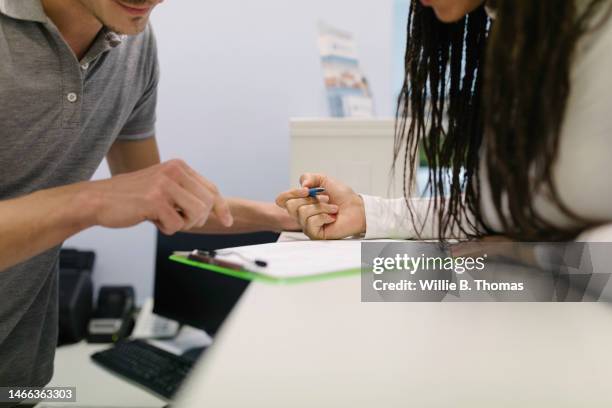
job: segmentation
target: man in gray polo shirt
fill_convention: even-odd
[[[57,266],[59,247],[66,238],[92,226],[124,228],[149,220],[167,235],[186,230],[208,232],[294,229],[298,226],[273,204],[222,198],[214,185],[178,159],[161,164],[154,136],[156,96],[159,73],[154,35],[148,24],[149,13],[163,0],[0,0],[0,182],[0,386],[43,386],[51,379],[57,335]],[[105,156],[114,178],[100,181],[88,181]]]

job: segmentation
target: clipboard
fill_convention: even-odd
[[[175,254],[168,257],[172,261],[195,268],[209,271],[240,279],[271,284],[294,284],[326,280],[357,275],[361,273],[361,244],[357,241],[302,241],[300,242],[283,242],[228,249],[232,252],[240,251],[242,255],[251,258],[260,258],[270,262],[270,268],[256,270],[229,268],[189,259],[188,256]],[[278,273],[279,269],[283,273]]]

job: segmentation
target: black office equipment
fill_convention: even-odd
[[[133,317],[135,306],[135,293],[133,287],[129,286],[105,286],[100,289],[98,298],[97,307],[89,323],[88,330],[88,341],[94,343],[115,342],[124,338],[129,335],[134,324]]]
[[[60,252],[60,256],[59,263],[61,269],[68,269],[92,272],[94,265],[96,257],[95,252],[91,251],[82,251],[74,249],[68,248],[62,248]]]
[[[190,251],[197,249],[209,251],[241,246],[261,244],[275,242],[280,234],[269,232],[232,235],[203,235],[180,233],[173,236],[158,234],[157,245],[154,297],[154,313],[203,330],[213,337],[248,285],[248,282],[238,279],[234,279],[208,271],[194,269],[186,265],[179,264],[168,259],[175,251]]]
[[[170,261],[169,257],[175,251],[183,251],[196,249],[211,250],[275,242],[280,234],[267,232],[232,235],[208,235],[179,233],[173,236],[158,235],[157,246],[153,313],[205,331],[211,336],[215,334],[250,282],[205,271],[201,271]],[[159,349],[140,340],[119,342],[113,348],[94,354],[92,359],[103,366],[127,378],[168,399],[172,397],[193,364],[199,357],[203,349],[189,349],[182,357]]]
[[[74,343],[83,339],[87,333],[87,326],[92,314],[93,304],[93,289],[92,274],[95,261],[95,253],[90,251],[80,251],[73,249],[62,249],[60,253],[59,267],[59,328],[58,345]]]
[[[136,382],[157,394],[167,399],[171,399],[193,366],[193,362],[189,360],[152,346],[143,341],[135,340],[133,341],[123,341],[116,343],[114,348],[93,354],[91,358],[98,363],[127,379]]]

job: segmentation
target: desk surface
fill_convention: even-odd
[[[287,286],[252,284],[230,316],[188,383],[176,406],[181,408],[202,407],[321,407],[342,406],[353,407],[532,407],[612,406],[612,396],[609,381],[612,364],[612,305],[598,303],[360,303],[360,277],[352,277],[329,281]]]
[[[75,344],[58,348],[56,352],[54,375],[49,387],[54,386],[67,386],[76,387],[77,399],[77,404],[69,404],[65,403],[59,404],[44,403],[44,407],[53,405],[66,406],[75,405],[75,407],[128,407],[157,408],[164,407],[167,403],[135,385],[125,381],[92,362],[89,357],[92,353],[108,348],[108,344],[99,345],[82,342]]]
[[[349,406],[353,408],[378,406],[391,407],[539,407],[612,406],[609,378],[612,371],[612,304],[596,303],[360,303],[360,277],[346,277],[341,279],[286,286],[251,284],[189,380],[177,407],[248,407],[252,408]],[[158,407],[166,406],[165,402],[93,364],[89,358],[91,354],[108,346],[82,343],[57,349],[52,386],[77,386],[77,406]]]

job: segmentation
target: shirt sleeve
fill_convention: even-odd
[[[361,195],[364,203],[366,220],[366,230],[365,239],[421,239],[425,240],[434,239],[439,239],[438,226],[438,218],[433,209],[433,198],[410,198],[410,204],[414,212],[412,217],[405,198],[389,199],[365,195]],[[475,232],[467,220],[460,225],[455,227],[448,238],[466,238],[464,231]]]
[[[148,58],[153,58],[154,64],[150,78],[144,92],[134,108],[126,123],[119,134],[118,140],[122,140],[133,141],[146,139],[155,136],[156,111],[159,76],[159,64],[157,56],[155,41],[152,30],[150,31],[149,48]]]

